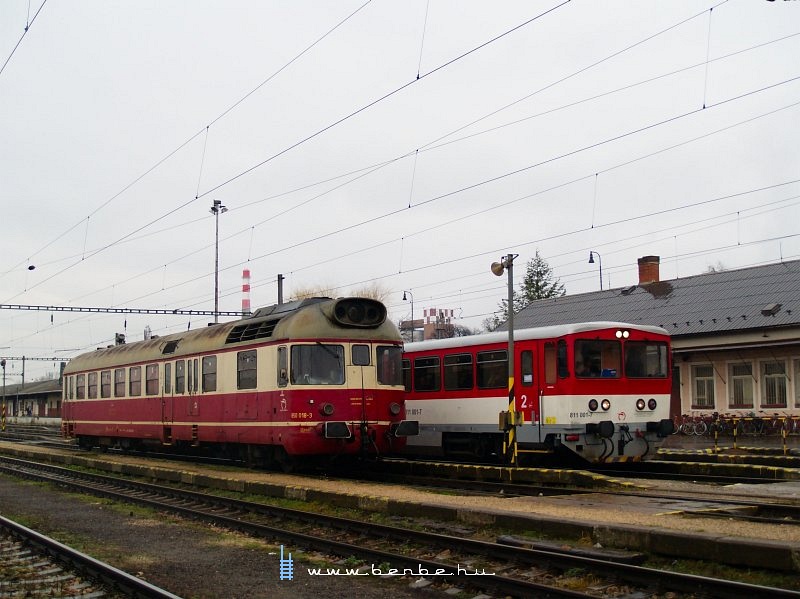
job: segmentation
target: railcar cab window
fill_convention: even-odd
[[[533,352],[529,350],[521,351],[520,358],[521,356],[521,363],[520,367],[522,376],[522,380],[521,382],[523,386],[529,386],[533,385],[534,381],[533,356]]]
[[[508,381],[508,369],[507,350],[500,351],[477,352],[477,387],[483,389],[490,389],[507,387]]]
[[[626,377],[666,378],[668,369],[668,355],[666,343],[642,341],[627,341],[624,348],[625,358],[625,373]]]
[[[313,345],[291,345],[291,357],[290,380],[292,384],[303,385],[339,385],[344,383],[344,347],[340,345],[317,343]]]
[[[402,349],[397,346],[377,346],[377,379],[379,384],[386,385],[400,385],[404,384],[403,375],[403,370]]]
[[[579,339],[575,341],[574,356],[575,375],[579,378],[599,377],[606,378],[619,378],[621,371],[621,343],[615,340]]]
[[[257,388],[257,355],[256,350],[237,352],[237,389],[253,389]]]
[[[362,344],[354,344],[351,349],[352,355],[352,363],[356,366],[369,366],[371,362],[370,359],[370,346]]]

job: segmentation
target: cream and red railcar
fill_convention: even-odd
[[[514,409],[523,415],[524,423],[516,428],[519,449],[533,452],[565,450],[591,463],[645,458],[674,428],[669,414],[671,387],[670,338],[663,328],[612,322],[593,322],[515,330],[514,359]],[[499,413],[509,410],[507,351],[508,333],[491,333],[481,335],[406,344],[403,361],[407,416],[419,421],[420,434],[409,440],[405,451],[419,455],[463,456],[480,459],[502,456],[503,440]]]
[[[396,327],[386,320],[386,309],[380,302],[362,298],[315,298],[259,309],[251,317],[206,328],[103,349],[77,356],[65,370],[62,425],[66,436],[76,438],[81,446],[134,448],[149,444],[183,447],[206,446],[220,454],[243,457],[252,461],[288,463],[296,458],[350,454],[380,455],[398,450],[407,435],[416,433],[416,422],[404,421],[401,363],[402,342]]]

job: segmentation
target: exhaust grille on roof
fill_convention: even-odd
[[[780,310],[783,304],[776,303],[772,303],[765,306],[761,309],[761,314],[764,316],[775,316]]]

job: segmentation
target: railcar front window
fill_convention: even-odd
[[[366,366],[370,365],[370,346],[362,344],[352,345],[352,359],[353,365],[360,366]]]
[[[397,346],[377,346],[377,375],[378,383],[384,385],[403,385],[402,349]]]
[[[667,378],[668,358],[667,344],[662,342],[648,342],[630,341],[625,344],[625,376],[635,378]]]
[[[313,345],[293,345],[291,349],[290,378],[292,384],[303,385],[339,385],[344,383],[344,348],[340,345],[318,343]]]
[[[619,378],[621,371],[621,350],[620,343],[614,340],[578,339],[575,343],[574,359],[575,373],[577,377],[582,378],[590,377]]]

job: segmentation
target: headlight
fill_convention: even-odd
[[[640,398],[636,400],[636,409],[640,411],[644,410],[646,406],[646,403],[644,399]]]
[[[390,413],[395,416],[399,414],[401,410],[401,406],[398,404],[394,402],[392,402],[389,406]]]
[[[329,403],[325,403],[320,406],[320,411],[322,415],[327,416],[331,416],[334,412],[334,406]]]
[[[607,411],[610,409],[611,405],[610,401],[608,399],[604,399],[601,403],[601,407],[603,411]]]
[[[598,408],[598,401],[595,399],[591,399],[588,404],[589,410],[593,412],[597,410]]]
[[[657,406],[657,402],[654,398],[650,398],[648,402],[648,406],[650,410],[655,410]]]

